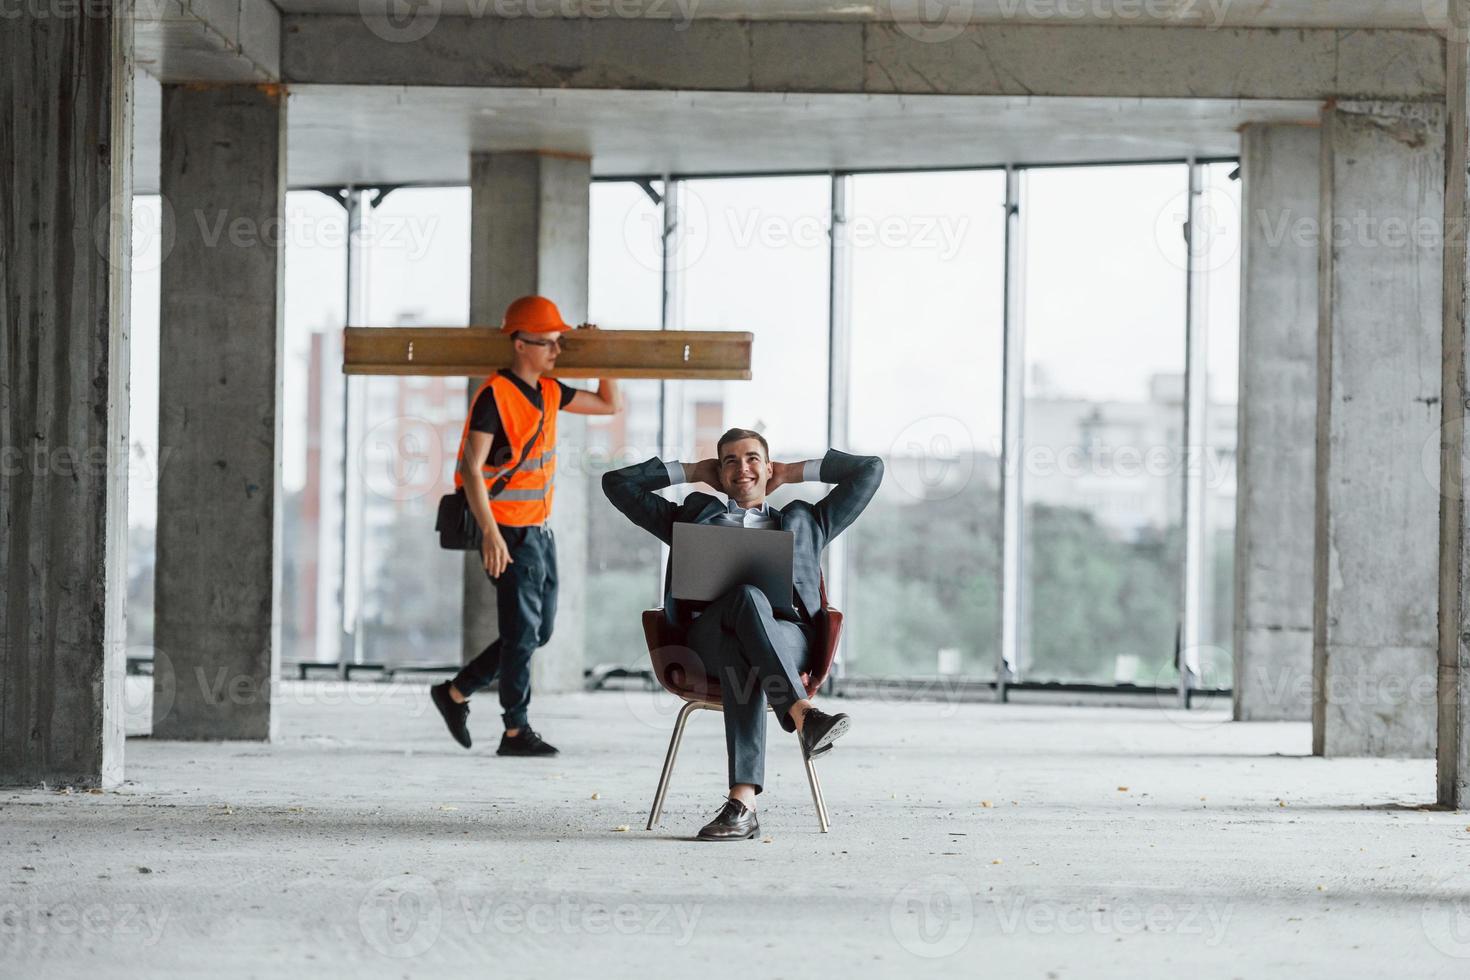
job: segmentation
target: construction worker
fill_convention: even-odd
[[[550,639],[555,616],[558,578],[553,536],[548,525],[555,481],[558,413],[610,415],[623,410],[623,401],[614,379],[600,379],[596,393],[574,388],[544,375],[554,369],[564,331],[570,330],[552,301],[542,296],[525,296],[508,305],[501,329],[513,338],[512,364],[483,382],[472,401],[460,443],[455,479],[482,534],[481,557],[484,569],[496,586],[499,637],[449,681],[430,687],[431,696],[452,736],[467,749],[473,744],[467,727],[468,699],[498,677],[504,732],[496,754],[514,756],[554,756],[558,751],[531,728],[528,719],[532,653]]]

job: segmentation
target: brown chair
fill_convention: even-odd
[[[722,695],[719,681],[706,675],[699,660],[688,646],[685,631],[669,622],[660,607],[643,611],[642,621],[654,672],[660,684],[668,691],[686,702],[678,713],[647,826],[648,831],[654,829],[660,818],[671,775],[688,718],[697,709],[722,711]],[[842,625],[842,613],[827,605],[824,584],[821,591],[822,611],[815,617],[814,662],[800,677],[808,698],[813,698],[827,679],[835,658]],[[813,759],[808,755],[798,732],[797,736],[822,833],[829,832],[829,819]]]

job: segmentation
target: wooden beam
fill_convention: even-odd
[[[563,350],[552,376],[562,378],[604,378],[749,380],[753,334],[739,331],[584,330],[573,330],[562,334]],[[511,339],[495,327],[350,327],[345,329],[343,373],[350,375],[433,376],[483,377],[511,364]]]

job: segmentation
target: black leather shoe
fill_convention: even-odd
[[[528,725],[522,725],[516,736],[503,735],[496,755],[507,756],[538,757],[558,755],[558,750],[547,742]]]
[[[430,687],[430,691],[432,700],[442,717],[452,737],[460,744],[467,749],[471,747],[472,741],[467,726],[467,717],[469,713],[468,703],[456,703],[449,694],[451,683],[447,681]]]
[[[699,831],[697,839],[705,841],[726,841],[751,839],[759,833],[759,826],[755,811],[736,799],[729,798],[714,818]]]
[[[844,712],[831,715],[813,707],[808,710],[804,717],[801,735],[802,742],[808,756],[817,756],[829,751],[836,739],[846,733],[850,726],[850,719]]]

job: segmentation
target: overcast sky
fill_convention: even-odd
[[[862,175],[854,178],[847,227],[851,266],[852,371],[851,442],[859,450],[884,452],[910,427],[934,415],[956,419],[977,449],[994,450],[999,439],[1004,175],[991,172]],[[1186,168],[1172,166],[1035,169],[1024,176],[1027,394],[1142,401],[1151,375],[1183,370]],[[686,182],[684,223],[676,251],[684,328],[755,331],[752,382],[721,382],[727,424],[762,425],[779,457],[824,448],[826,425],[829,181],[821,176]],[[368,229],[366,322],[386,326],[411,313],[423,324],[464,325],[468,316],[468,189],[450,188],[394,191],[375,211]],[[304,481],[307,356],[311,331],[340,329],[345,310],[345,218],[340,206],[316,192],[291,192],[287,200],[283,426],[284,482],[291,489]],[[658,250],[659,210],[637,186],[597,184],[592,197],[591,319],[608,328],[658,328],[661,296]],[[147,458],[133,467],[131,521],[151,525],[154,496],[150,462],[157,457],[158,267],[163,259],[158,197],[136,200],[132,356],[132,437]],[[1238,307],[1238,182],[1224,179],[1232,164],[1210,166],[1205,198],[1210,248],[1204,258],[1210,322],[1208,358],[1214,398],[1233,401]]]

